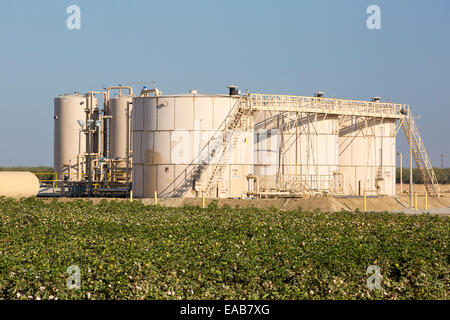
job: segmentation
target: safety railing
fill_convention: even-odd
[[[58,173],[49,172],[51,173],[46,172],[42,173],[43,172],[31,172],[35,175],[36,175],[40,183],[46,183],[50,182],[53,183],[57,181],[58,181]],[[51,179],[45,179],[49,176],[54,177]],[[42,176],[46,176],[42,178],[41,178]]]
[[[387,102],[377,102],[327,98],[302,96],[280,95],[256,94],[249,94],[248,101],[250,108],[258,110],[285,111],[313,113],[321,113],[343,115],[351,115],[367,117],[400,118],[406,117],[403,113],[407,105]]]
[[[37,176],[38,179],[41,184],[52,184],[65,181],[73,181],[72,176],[77,176],[77,172],[68,173],[40,172],[32,172],[33,174]],[[126,176],[127,172],[115,172],[111,173],[107,173],[108,180],[116,176]],[[86,173],[81,173],[82,180],[86,177],[89,175]],[[53,177],[50,179],[48,179],[48,175],[49,176]]]

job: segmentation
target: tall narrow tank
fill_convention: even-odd
[[[122,159],[126,158],[127,142],[127,138],[129,138],[127,131],[127,104],[132,102],[132,97],[128,96],[119,96],[117,97],[110,98],[109,103],[109,113],[112,117],[110,121],[109,131],[110,143],[110,157]],[[131,113],[132,107],[131,103],[129,112]],[[130,147],[131,150],[131,144]]]
[[[78,120],[85,122],[86,115],[84,110],[87,102],[86,97],[79,94],[69,95],[67,94],[54,99],[54,172],[61,174],[67,179],[72,180],[76,180],[77,160],[78,154],[86,152],[86,136],[82,131],[80,126]]]

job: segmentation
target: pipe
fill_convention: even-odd
[[[345,189],[344,191],[345,185],[345,176],[342,172],[336,171],[334,171],[333,174],[335,176],[340,176],[338,175],[342,176],[342,192],[345,193]],[[339,191],[338,189],[337,191]]]
[[[364,200],[363,209],[364,207],[363,211],[367,211],[367,201],[366,192],[364,192]]]
[[[91,115],[93,112],[94,97],[96,94],[103,95],[103,114],[106,114],[107,107],[108,101],[107,96],[108,98],[108,93],[106,92],[94,91],[89,91],[88,94],[89,95],[90,111]],[[106,142],[105,137],[103,137],[103,145],[101,148],[101,136],[100,131],[103,131],[103,136],[106,136],[105,135],[105,124],[102,118],[99,115],[99,121],[101,121],[102,128],[98,130],[97,144],[98,150],[99,150],[103,149],[103,155],[105,156],[106,147]]]
[[[297,195],[300,197],[304,197],[305,195],[300,193],[282,192],[283,191],[277,192],[272,192],[268,191],[270,192],[250,192],[249,195],[263,196],[293,196]]]
[[[79,131],[79,151],[77,157],[77,181],[79,181],[81,180],[80,169],[81,171],[80,167],[81,163],[80,162],[80,155],[82,154],[81,149],[81,134],[83,130],[81,128]]]
[[[402,194],[403,188],[402,172],[402,153],[398,152],[397,151],[397,155],[401,156],[400,157],[400,195]]]
[[[99,118],[98,120],[100,121],[101,129],[99,129],[98,135],[98,139],[97,143],[99,152],[101,152],[104,157],[105,155],[106,157],[108,148],[107,143],[107,119],[106,121],[105,117],[107,114],[108,105],[109,101],[107,99],[107,93],[105,92],[95,92],[93,91],[90,93],[95,94],[103,94],[103,116],[99,114]]]
[[[103,156],[105,157],[109,157],[109,129],[108,127],[109,123],[109,119],[112,117],[108,114],[110,114],[109,105],[109,93],[108,91],[105,95],[105,100],[104,104],[103,117]]]
[[[92,163],[91,156],[92,146],[94,143],[93,139],[91,139],[94,135],[92,134],[100,129],[96,125],[92,131],[90,121],[96,121],[95,117],[92,119],[94,103],[96,94],[100,94],[103,95],[104,113],[106,108],[107,102],[108,92],[89,91],[87,95],[88,106],[86,112],[86,120],[87,142],[86,146],[87,150],[87,162],[86,162],[88,177],[88,183],[87,190],[89,194],[91,193],[92,173]],[[98,132],[97,145],[100,149],[100,132]]]
[[[155,88],[151,89],[142,89],[140,93],[140,96],[147,96],[152,93],[154,93],[156,97],[157,96],[161,96],[162,94],[162,93],[159,89]]]
[[[103,100],[104,110],[106,109],[107,101],[107,96],[108,96],[107,92],[91,91],[89,91],[88,94],[90,101],[89,99],[90,105],[90,113],[94,112],[93,111],[92,109],[93,105],[94,97],[96,94],[103,95]]]
[[[116,89],[116,90],[120,90],[120,97],[121,95],[121,90],[124,89],[125,89],[129,90],[129,96],[134,96],[133,90],[131,86],[111,86],[107,88],[106,89],[107,98],[109,101],[110,95],[110,91]]]
[[[417,197],[417,193],[414,193],[414,210],[418,210]]]
[[[126,110],[127,114],[127,126],[126,124],[127,131],[126,150],[126,170],[127,168],[126,175],[126,180],[127,186],[129,186],[130,176],[129,178],[130,163],[129,158],[130,160],[130,138],[131,134],[130,129],[131,128],[130,123],[130,104],[132,104],[132,102],[127,102],[127,106]]]
[[[103,132],[103,155],[104,157],[108,157],[108,119],[104,117],[102,118],[103,126],[102,124]]]
[[[205,192],[202,191],[202,208],[204,209],[206,207],[205,204]]]
[[[91,116],[91,112],[87,111],[86,114],[86,122],[87,140],[86,146],[87,156],[86,165],[86,169],[88,176],[88,181],[87,190],[89,195],[91,195],[91,160],[90,156],[91,152],[91,131],[90,127],[91,123],[90,124]],[[91,96],[89,96],[88,101],[89,104],[92,105],[90,101],[91,100]]]
[[[88,94],[93,97],[94,97],[94,95],[98,94],[103,95],[104,101],[104,107],[106,106],[107,98],[107,92],[99,91],[89,91]]]
[[[260,193],[259,192],[259,177],[256,176],[252,174],[247,175],[246,177],[248,181],[250,180],[254,180],[256,184],[256,190],[252,192]]]

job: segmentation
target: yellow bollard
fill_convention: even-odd
[[[425,194],[425,210],[427,210],[427,191]]]
[[[417,193],[414,193],[414,210],[418,210],[417,201]]]
[[[133,192],[131,189],[130,194],[130,200],[132,203],[133,199]]]
[[[368,210],[367,209],[366,193],[364,191],[364,203],[363,208],[364,206],[364,211]]]
[[[154,200],[154,204],[157,205],[158,203],[157,195],[157,191],[154,192],[155,197]]]
[[[202,207],[205,208],[205,195],[203,191],[202,194]]]

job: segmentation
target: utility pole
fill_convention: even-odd
[[[408,122],[409,120],[409,167],[410,173],[409,190],[410,202],[410,208],[413,208],[413,181],[412,162],[412,121],[411,117],[412,117],[409,107],[408,113],[409,117]]]
[[[443,158],[444,160],[444,154],[440,154],[441,160],[441,176],[442,176],[441,180],[441,184],[445,183],[444,182],[444,163]]]
[[[403,190],[402,185],[402,153],[398,152],[397,151],[397,155],[399,155],[400,159],[400,193],[401,195]]]

